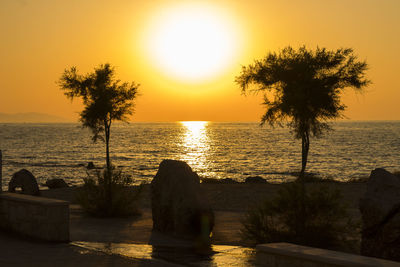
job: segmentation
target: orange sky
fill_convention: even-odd
[[[117,76],[124,81],[134,81],[141,84],[133,121],[167,121],[190,120],[233,121],[258,121],[263,113],[260,96],[243,97],[234,81],[235,76],[239,74],[241,65],[246,65],[263,56],[269,51],[276,51],[288,45],[296,47],[304,44],[311,48],[318,46],[333,49],[344,47],[352,47],[361,59],[366,59],[370,66],[368,76],[373,82],[362,96],[349,91],[343,96],[343,102],[349,107],[344,115],[354,120],[400,120],[400,86],[398,61],[400,63],[400,0],[311,0],[299,1],[291,0],[203,1],[89,0],[0,0],[0,112],[10,113],[29,112],[41,112],[76,120],[81,107],[78,101],[71,104],[58,87],[56,82],[65,68],[75,65],[82,74],[90,71],[99,64],[108,62],[117,67]],[[152,51],[166,47],[150,42],[162,34],[160,29],[171,21],[171,17],[184,20],[184,13],[190,9],[201,10],[200,18],[207,19],[209,14],[215,29],[225,32],[217,33],[215,39],[229,31],[231,39],[213,58],[227,51],[233,53],[215,62],[207,61],[206,55],[198,54],[192,62],[181,48],[172,51],[172,58],[187,65],[186,71],[197,74],[197,69],[191,69],[204,63],[204,68],[200,70],[198,79],[181,77],[165,66],[169,62],[159,62]],[[215,68],[216,64],[222,65],[203,79],[200,72]],[[195,62],[204,58],[205,62]]]

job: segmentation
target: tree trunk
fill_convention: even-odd
[[[305,182],[305,171],[307,163],[310,142],[309,141],[309,134],[307,131],[302,134],[302,168],[300,174],[298,178],[298,181],[300,185],[300,214],[306,215],[306,202],[307,192]],[[297,234],[303,236],[305,232],[306,222],[307,218],[300,216],[300,221],[299,219],[298,225]]]
[[[106,201],[110,208],[112,205],[112,194],[111,190],[112,176],[112,169],[110,160],[109,149],[110,134],[111,120],[109,123],[106,119],[104,122],[105,130],[106,153],[106,172],[104,176],[104,182]]]
[[[307,163],[309,148],[310,143],[309,140],[309,134],[308,132],[304,132],[302,135],[302,168],[299,177],[301,181],[304,177],[306,167]]]
[[[105,133],[106,149],[106,167],[108,172],[111,168],[110,160],[109,149],[109,136],[110,138],[109,133],[110,135],[109,130],[110,129],[105,129]]]

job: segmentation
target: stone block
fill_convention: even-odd
[[[287,243],[272,243],[268,244],[261,244],[256,247],[257,253],[257,263],[262,266],[281,267],[285,266],[296,267],[304,266],[313,267],[326,267],[349,266],[357,266],[374,267],[378,266],[387,267],[399,267],[400,263],[397,262],[351,254],[334,251],[303,246]]]
[[[58,200],[46,199],[38,197],[12,193],[2,193],[0,196],[0,227],[7,231],[11,230],[30,237],[51,241],[55,241],[64,242],[69,241],[69,206],[68,202]]]

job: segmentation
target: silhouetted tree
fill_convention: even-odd
[[[108,64],[104,64],[96,68],[93,73],[89,73],[85,75],[78,74],[75,66],[65,70],[59,81],[60,88],[65,91],[65,95],[72,100],[75,96],[83,99],[84,109],[80,114],[80,120],[83,126],[89,128],[93,134],[92,140],[95,142],[99,139],[106,142],[106,164],[109,175],[105,175],[105,179],[104,183],[106,187],[111,185],[111,165],[109,151],[109,146],[112,121],[126,121],[128,115],[133,114],[134,103],[133,101],[137,95],[138,84],[134,83],[123,83],[115,78],[115,69]]]
[[[302,166],[299,178],[304,178],[311,136],[319,137],[326,130],[331,128],[327,121],[341,117],[346,106],[340,102],[340,95],[344,89],[349,87],[360,90],[371,82],[364,77],[368,64],[364,61],[359,61],[350,48],[331,51],[321,48],[314,50],[309,50],[304,46],[296,50],[289,46],[276,53],[270,52],[264,59],[258,60],[248,66],[243,66],[240,75],[236,77],[236,83],[240,85],[243,93],[248,91],[259,92],[264,92],[264,104],[266,108],[266,112],[261,119],[261,125],[268,123],[272,126],[283,126],[284,122],[293,130],[295,137],[302,140]]]

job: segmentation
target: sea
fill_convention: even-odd
[[[186,161],[202,178],[229,179],[243,181],[250,176],[261,176],[274,184],[295,179],[294,174],[301,169],[301,140],[295,139],[289,128],[272,128],[268,126],[261,127],[258,122],[218,122],[188,121],[165,123],[117,123],[112,125],[110,147],[112,164],[133,178],[134,184],[149,183],[155,175],[162,160],[171,159]],[[27,169],[34,175],[42,188],[47,179],[62,178],[70,185],[80,185],[88,175],[87,163],[92,162],[97,168],[103,168],[105,164],[105,144],[100,141],[93,143],[90,130],[81,127],[79,123],[49,123],[45,124],[29,123],[0,123],[0,150],[2,150],[2,172],[3,176],[2,187],[6,188],[13,173],[21,169]],[[331,123],[332,129],[321,137],[311,139],[310,150],[307,171],[320,177],[344,181],[367,177],[374,168],[384,168],[390,171],[400,171],[400,121],[346,121]]]

